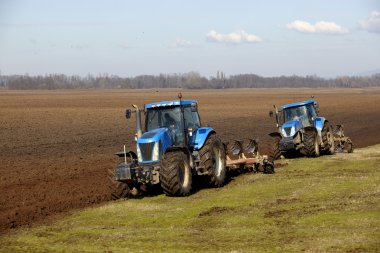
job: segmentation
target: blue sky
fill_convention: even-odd
[[[125,77],[143,74],[178,73],[196,71],[205,76],[214,76],[218,70],[226,72],[226,76],[241,73],[251,73],[267,76],[292,75],[316,75],[324,77],[333,77],[343,75],[354,75],[380,69],[380,0],[317,0],[215,1],[200,0],[186,1],[163,0],[157,1],[96,1],[84,1],[0,0],[0,74],[42,74],[57,73],[81,75],[109,73]]]

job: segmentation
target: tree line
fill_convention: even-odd
[[[25,75],[4,75],[0,76],[0,88],[16,90],[33,89],[119,89],[125,88],[130,89],[148,89],[171,88],[200,89],[248,88],[301,88],[305,87],[318,88],[347,88],[370,87],[380,87],[380,74],[376,74],[371,76],[345,76],[328,79],[315,76],[292,76],[264,77],[253,74],[243,74],[233,75],[226,77],[224,73],[218,71],[217,76],[207,78],[196,72],[192,72],[180,74],[141,75],[133,77],[122,77],[104,74],[96,76],[90,75],[84,77],[59,74],[39,75],[35,76]]]

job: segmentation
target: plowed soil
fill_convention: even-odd
[[[134,141],[135,123],[134,119],[127,121],[124,117],[124,109],[134,103],[141,106],[145,103],[163,100],[177,99],[177,91],[155,90],[133,91],[129,90],[95,91],[4,91],[0,92],[0,234],[21,226],[28,226],[41,223],[61,213],[110,200],[106,177],[108,169],[112,169],[118,161],[113,153],[122,149],[123,144],[134,151]],[[221,135],[223,140],[248,138],[255,137],[263,141],[269,133],[275,130],[274,119],[268,117],[268,113],[272,106],[309,99],[313,94],[320,104],[320,114],[329,119],[331,124],[345,124],[345,134],[350,136],[357,148],[380,143],[380,89],[334,89],[324,90],[302,89],[295,90],[285,89],[248,89],[246,90],[232,90],[182,91],[184,99],[198,99],[202,123],[212,126]]]

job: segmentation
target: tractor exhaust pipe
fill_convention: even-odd
[[[132,107],[135,108],[136,112],[136,125],[137,135],[139,138],[142,134],[141,117],[141,112],[138,107],[138,106],[133,104]]]
[[[273,105],[274,109],[275,109],[276,121],[276,127],[279,128],[279,124],[280,122],[278,109],[276,105]]]

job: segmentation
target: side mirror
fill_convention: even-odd
[[[269,117],[273,117],[274,113],[273,111],[269,111]]]
[[[127,109],[125,115],[127,119],[130,119],[131,117],[131,113],[132,113],[130,109]]]
[[[191,111],[193,112],[197,112],[197,103],[192,103],[191,106]]]

